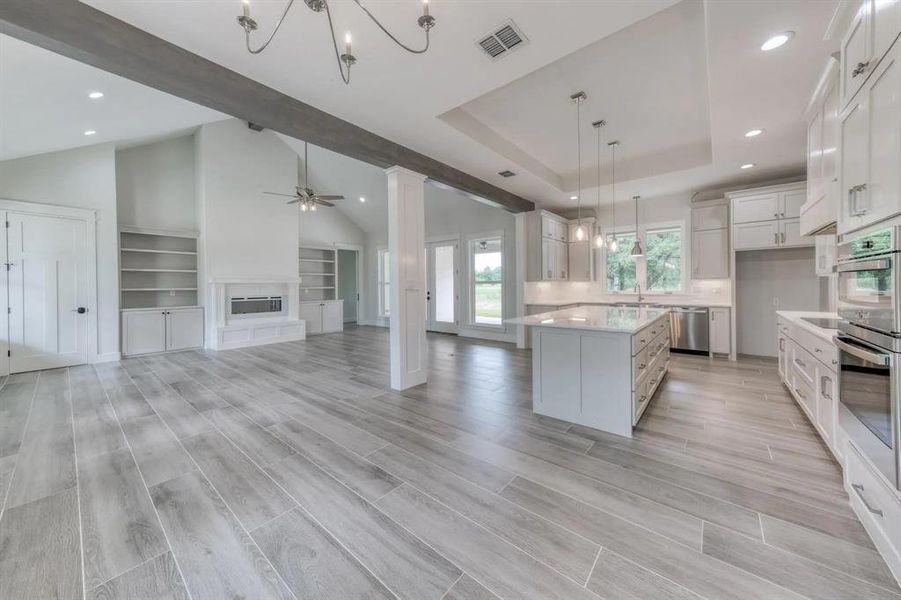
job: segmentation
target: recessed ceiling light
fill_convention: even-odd
[[[578,196],[573,195],[575,196],[570,196],[570,200],[577,200],[578,198]]]
[[[763,43],[761,47],[761,51],[768,51],[773,50],[782,46],[792,39],[794,32],[790,31],[786,31],[772,36]]]
[[[92,136],[96,134],[97,132],[94,130],[88,130],[84,131],[84,133],[85,136]]]
[[[754,163],[745,163],[740,166],[740,169],[745,170],[750,169],[756,166],[756,164]]]
[[[764,130],[762,129],[752,129],[748,131],[744,134],[744,136],[749,138],[758,136],[764,132]]]
[[[93,91],[88,94],[89,99],[99,99],[103,97],[105,93],[98,91]]]
[[[359,200],[361,203],[365,203],[366,202],[366,198],[361,196],[360,198],[359,196]]]

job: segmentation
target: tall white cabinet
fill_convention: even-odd
[[[527,232],[528,240],[526,277],[528,281],[557,281],[570,279],[569,257],[569,222],[561,217],[544,210],[539,210],[527,214]]]
[[[168,232],[123,226],[120,230],[120,291],[122,355],[126,356],[202,347],[204,340],[204,312],[198,301],[198,265],[197,234],[192,232]]]
[[[299,287],[300,293],[299,318],[306,322],[306,335],[343,331],[343,301],[337,298],[337,274],[338,252],[335,248],[311,246],[300,246],[298,253],[298,271],[300,280]]]

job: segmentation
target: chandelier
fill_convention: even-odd
[[[352,51],[351,35],[348,31],[345,36],[345,53],[339,53],[338,46],[328,0],[302,0],[310,9],[317,13],[325,11],[330,29],[336,59],[341,77],[345,84],[350,84],[350,70],[357,60]],[[289,0],[269,37],[260,45],[254,48],[251,44],[251,34],[258,29],[258,25],[250,13],[250,0],[242,0],[243,14],[237,17],[237,22],[245,30],[246,45],[247,51],[252,54],[258,54],[265,50],[277,33],[296,0]],[[423,0],[423,13],[417,20],[418,26],[425,31],[425,42],[422,48],[413,48],[404,44],[399,40],[362,4],[361,0],[353,0],[357,5],[389,38],[406,51],[415,54],[424,54],[429,48],[430,40],[429,33],[436,23],[436,19],[429,14],[429,0]]]

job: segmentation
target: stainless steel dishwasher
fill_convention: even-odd
[[[701,353],[709,354],[709,309],[705,307],[685,307],[673,306],[671,310],[671,350]]]

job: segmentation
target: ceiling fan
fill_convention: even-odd
[[[304,162],[303,185],[301,185],[300,178],[300,158],[298,155],[298,185],[295,186],[295,192],[293,195],[270,192],[263,192],[266,194],[292,198],[287,204],[300,203],[300,211],[316,211],[318,205],[329,207],[335,206],[331,201],[344,199],[344,195],[332,195],[316,194],[308,185],[308,160],[307,143],[304,141]]]

